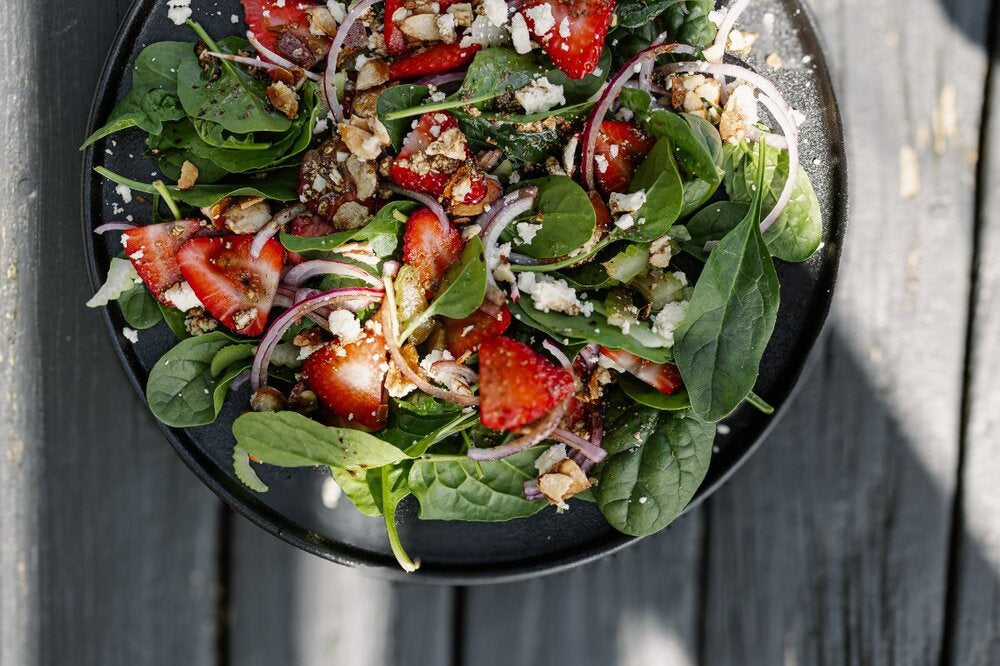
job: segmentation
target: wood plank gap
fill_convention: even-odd
[[[233,564],[234,514],[228,507],[220,503],[218,509],[220,513],[217,524],[215,600],[215,624],[214,663],[218,666],[229,666],[231,662],[230,640],[231,636],[231,617],[230,610]]]
[[[985,45],[987,57],[984,96],[981,106],[974,195],[974,216],[965,340],[965,352],[960,412],[958,457],[956,468],[956,482],[952,511],[946,579],[944,625],[939,660],[940,666],[948,666],[954,653],[954,637],[959,614],[961,579],[960,565],[963,559],[965,470],[973,395],[973,369],[978,293],[980,285],[980,273],[982,242],[985,225],[985,208],[989,185],[989,162],[987,155],[991,125],[992,96],[996,86],[994,61],[1000,54],[999,34],[1000,16],[996,3],[990,3],[987,15],[987,33]]]

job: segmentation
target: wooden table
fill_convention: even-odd
[[[0,133],[0,327],[0,664],[240,664],[713,664],[1000,664],[1000,361],[1000,82],[992,80],[999,12],[986,0],[815,0],[835,68],[852,152],[852,224],[827,345],[790,411],[758,454],[714,497],[668,531],[614,557],[560,576],[518,584],[466,589],[384,583],[298,552],[227,511],[176,458],[115,363],[99,314],[81,307],[89,295],[79,235],[79,145],[94,84],[127,0],[76,0],[64,3],[7,0],[0,15],[3,117]]]

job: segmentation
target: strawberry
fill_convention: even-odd
[[[403,259],[405,263],[416,268],[422,285],[429,293],[433,293],[447,268],[459,258],[464,247],[464,243],[458,230],[451,224],[445,229],[435,213],[428,208],[424,207],[416,210],[409,217],[406,224],[404,236]]]
[[[592,191],[587,194],[595,211],[595,233],[599,234],[607,231],[611,228],[613,221],[608,207],[599,193]]]
[[[408,46],[405,35],[392,19],[397,10],[403,7],[403,0],[385,0],[384,15],[384,40],[388,51],[390,55],[396,56],[404,54],[407,50]]]
[[[382,336],[368,331],[365,337],[356,342],[344,345],[332,343],[325,346],[308,356],[302,366],[303,379],[308,387],[315,392],[323,406],[343,419],[345,424],[370,430],[380,429],[384,425],[383,384],[387,370],[385,342]]]
[[[404,140],[401,150],[391,166],[389,177],[401,187],[442,197],[453,175],[461,166],[461,161],[440,155],[432,157],[425,154],[427,147],[448,130],[459,128],[458,123],[454,116],[446,112],[424,113],[418,120],[416,126],[408,134]],[[428,168],[417,170],[413,167],[416,162],[423,162]],[[466,144],[465,149],[465,159],[471,158],[471,152]]]
[[[470,64],[476,53],[481,49],[481,45],[475,44],[463,49],[459,44],[436,44],[420,51],[400,58],[391,63],[389,67],[389,78],[397,80],[408,80],[421,78],[425,76],[453,71]]]
[[[320,237],[334,233],[337,230],[325,219],[318,216],[305,214],[297,217],[291,222],[290,229],[291,235],[303,237]]]
[[[171,222],[149,225],[128,230],[122,236],[125,251],[140,277],[149,290],[159,301],[168,306],[172,306],[171,302],[163,296],[164,292],[184,279],[176,257],[178,250],[202,228],[202,223],[198,220],[183,220],[175,222]]]
[[[606,192],[626,192],[635,170],[655,144],[638,126],[630,123],[604,120],[601,125],[595,147],[595,174],[598,185]]]
[[[533,37],[542,47],[556,66],[572,79],[579,79],[591,73],[599,62],[616,4],[615,0],[529,0],[520,5],[519,9]],[[535,19],[542,17],[548,24],[549,11],[555,22],[540,35]],[[536,9],[546,6],[548,10]]]
[[[480,309],[464,319],[456,319],[444,318],[445,338],[445,346],[456,358],[467,352],[473,352],[485,341],[502,335],[507,329],[511,322],[511,315],[508,309],[504,304],[497,315],[492,315]]]
[[[331,45],[331,38],[311,34],[308,9],[319,6],[314,0],[242,0],[247,24],[259,42],[268,49],[307,69],[312,67],[325,57]]]
[[[207,238],[196,238],[186,243],[177,254],[180,271],[210,314],[233,331],[252,337],[261,334],[265,328],[285,258],[284,250],[278,241],[269,239],[256,260],[249,257],[254,235],[247,234]]]
[[[655,363],[623,350],[611,350],[601,346],[601,354],[610,359],[634,376],[666,395],[671,395],[683,387],[683,380],[676,366],[669,363]]]
[[[482,343],[479,352],[480,405],[482,424],[488,428],[499,430],[513,430],[537,420],[574,392],[574,378],[569,372],[552,364],[525,344],[506,337],[497,337]]]

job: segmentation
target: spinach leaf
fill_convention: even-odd
[[[325,426],[294,411],[247,413],[237,418],[233,425],[233,433],[239,445],[249,453],[263,462],[281,467],[333,466],[350,470],[358,470],[379,467],[407,460],[407,456],[396,447],[371,434],[356,430]]]
[[[379,492],[376,498],[369,477],[378,477],[381,473],[381,469],[361,470],[350,470],[331,466],[330,471],[333,477],[344,493],[361,513],[367,516],[374,517],[381,516],[381,485],[377,486]]]
[[[709,466],[715,432],[715,425],[646,407],[637,407],[615,422],[603,442],[609,456],[598,468],[599,482],[593,490],[600,511],[614,528],[634,536],[648,536],[662,529],[674,520],[689,503],[703,480]]]
[[[522,298],[517,302],[509,305],[512,314],[523,324],[547,334],[557,341],[570,340],[579,340],[596,343],[612,349],[623,349],[654,362],[666,362],[672,360],[672,354],[667,341],[653,332],[648,323],[640,322],[632,325],[629,334],[625,335],[621,329],[608,323],[601,303],[592,300],[594,310],[589,317],[582,315],[570,315],[556,311],[544,312],[536,309],[529,298]]]
[[[715,5],[715,0],[684,0],[670,3],[664,9],[662,18],[670,35],[672,40],[689,44],[697,48],[705,48],[712,44],[715,38],[717,30],[716,25],[708,18]]]
[[[411,492],[408,484],[409,464],[382,467],[380,473],[382,505],[385,521],[387,534],[393,553],[401,567],[408,572],[413,572],[420,566],[420,562],[411,560],[404,548],[399,537],[395,516],[397,507]]]
[[[175,308],[166,306],[158,302],[158,304],[161,314],[164,320],[171,331],[178,340],[183,340],[192,337],[186,328],[185,323],[186,317],[184,313]]]
[[[586,115],[593,106],[593,102],[585,102],[556,110],[526,115],[486,112],[481,112],[475,115],[460,109],[452,111],[471,146],[478,151],[498,148],[504,151],[515,166],[543,164],[548,156],[560,154],[573,130],[572,122]]]
[[[618,5],[616,11],[618,18],[618,24],[626,28],[639,28],[653,21],[669,7],[679,3],[683,4],[684,0],[622,0]]]
[[[244,369],[234,366],[220,377],[212,376],[210,363],[219,351],[233,342],[232,338],[222,332],[213,332],[204,335],[183,340],[161,357],[151,370],[147,384],[146,396],[151,410],[158,420],[171,427],[190,427],[212,423],[220,410],[230,383]]]
[[[479,463],[482,478],[474,461],[456,459],[436,460],[432,457],[414,461],[409,474],[409,487],[420,503],[420,518],[427,520],[502,521],[533,515],[546,506],[546,501],[525,499],[523,495],[523,482],[537,476],[533,461],[545,450],[545,446],[536,447],[499,461]]]
[[[713,126],[705,120],[693,114],[678,114],[664,110],[655,110],[649,117],[647,127],[654,136],[669,138],[674,151],[673,155],[681,173],[684,194],[682,206],[679,215],[683,217],[698,209],[715,193],[723,179],[723,155],[721,138]]]
[[[446,272],[434,299],[423,312],[412,318],[400,336],[400,344],[407,339],[412,332],[432,316],[442,316],[455,319],[460,319],[468,316],[478,309],[485,297],[487,285],[485,250],[480,237],[474,236],[467,243],[459,259]]]
[[[631,111],[635,117],[642,119],[646,118],[652,106],[652,97],[650,93],[638,88],[626,86],[622,88],[619,94],[619,102],[622,107]],[[650,123],[646,122],[647,130]]]
[[[370,222],[358,229],[339,232],[319,237],[302,237],[284,233],[280,233],[280,241],[285,248],[310,258],[319,258],[345,243],[357,241],[369,241],[374,251],[381,257],[387,257],[393,254],[396,250],[405,219],[420,205],[410,201],[395,201],[387,204],[380,209]]]
[[[690,396],[693,412],[705,421],[717,421],[729,414],[746,398],[756,381],[762,356],[775,324],[779,302],[779,286],[772,260],[759,230],[763,187],[759,185],[751,209],[743,221],[723,238],[710,254],[690,300],[686,315],[675,333],[674,356]],[[758,167],[758,184],[762,182],[764,171],[762,162]]]
[[[661,137],[635,172],[629,190],[633,193],[643,189],[646,194],[645,204],[633,215],[637,224],[628,231],[626,235],[629,239],[651,241],[667,233],[680,214],[684,196],[680,175],[671,153],[672,149],[670,139]]]
[[[100,139],[119,131],[133,127],[137,127],[151,134],[158,134],[162,131],[163,123],[185,117],[177,96],[176,70],[182,60],[195,58],[193,47],[189,42],[154,42],[142,50],[137,57],[132,70],[132,83],[130,91],[113,109],[106,124],[89,136],[81,148],[85,148]]]
[[[186,190],[180,190],[172,186],[167,187],[174,199],[198,208],[210,206],[227,196],[242,197],[261,197],[281,201],[292,201],[298,198],[297,192],[299,177],[298,169],[291,167],[266,172],[243,183],[208,185],[198,185]],[[123,184],[134,190],[149,194],[155,194],[153,185],[127,178],[102,167],[94,167],[97,173],[119,184]]]
[[[132,288],[120,294],[118,300],[124,317],[129,326],[138,330],[142,330],[150,328],[159,322],[162,318],[158,302],[149,292],[143,284],[134,284]]]
[[[562,86],[565,98],[568,104],[575,104],[583,102],[595,96],[612,73],[612,56],[610,50],[606,48],[602,53],[597,66],[594,71],[599,71],[600,74],[591,73],[579,79],[571,79],[547,58],[543,59],[542,64],[547,70],[545,76],[552,84]],[[562,115],[564,108],[550,113],[558,113]]]
[[[530,215],[529,222],[540,222],[541,226],[529,245],[518,245],[518,251],[533,258],[553,258],[567,255],[586,244],[593,235],[596,222],[596,214],[587,194],[577,183],[567,176],[551,176],[526,182],[523,184],[537,186],[539,191],[534,210]]]
[[[379,95],[376,105],[377,116],[389,133],[394,149],[399,150],[406,135],[410,129],[411,121],[406,118],[400,118],[392,120],[385,118],[391,113],[419,106],[429,95],[429,90],[427,86],[412,84],[402,84],[389,87]]]
[[[210,366],[210,372],[213,377],[217,377],[233,364],[253,357],[256,350],[256,345],[247,343],[248,344],[232,344],[223,348],[216,353],[212,359]]]
[[[711,203],[691,217],[686,226],[691,236],[691,240],[682,244],[686,251],[703,261],[707,260],[707,254],[703,251],[707,242],[719,240],[739,224],[746,216],[751,206],[747,203],[736,201],[720,201]]]
[[[657,409],[669,411],[679,411],[690,407],[690,400],[686,390],[682,390],[670,395],[666,395],[631,375],[623,374],[618,377],[618,385],[626,395],[639,404]]]
[[[239,480],[250,489],[260,493],[268,492],[269,489],[267,485],[263,483],[251,465],[247,452],[237,445],[233,451],[233,464],[234,472]]]
[[[417,391],[404,400],[391,400],[387,426],[380,434],[381,438],[404,450],[426,437],[434,435],[453,421],[462,409],[460,406],[438,400]]]

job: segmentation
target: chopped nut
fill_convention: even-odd
[[[310,33],[314,35],[334,37],[338,29],[338,23],[328,7],[324,6],[319,6],[315,7],[311,7],[306,10],[309,16],[309,25]]]
[[[199,174],[198,166],[187,160],[185,160],[182,165],[180,177],[177,184],[177,188],[180,190],[187,190],[192,188],[196,184]]]
[[[295,119],[298,114],[298,106],[299,104],[298,95],[282,81],[276,81],[267,88],[267,96],[272,105],[279,111],[285,115],[290,119]]]
[[[765,60],[765,64],[769,67],[773,69],[779,69],[783,66],[783,62],[781,57],[776,53],[771,53],[766,56]]]
[[[391,145],[391,140],[385,127],[377,118],[364,118],[353,115],[349,121],[341,123],[338,128],[340,135],[350,152],[363,161],[372,161],[377,159],[383,148]]]
[[[286,404],[285,398],[281,392],[275,388],[270,386],[264,386],[259,389],[251,396],[250,403],[251,409],[255,412],[276,412],[281,411],[285,408]]]
[[[457,26],[462,27],[467,27],[471,26],[474,19],[474,13],[471,3],[458,3],[448,6],[447,13],[453,16]]]
[[[267,202],[259,198],[246,198],[250,199],[245,206],[242,201],[235,205],[231,205],[226,211],[224,217],[225,227],[237,234],[244,234],[257,233],[271,218],[271,211]]]
[[[358,73],[355,85],[356,89],[360,91],[367,90],[381,85],[385,83],[389,80],[389,66],[384,60],[378,59],[373,59],[365,62]]]
[[[375,193],[378,183],[375,169],[375,165],[373,161],[361,161],[352,154],[345,163],[348,173],[353,181],[358,199],[365,200],[369,198]]]
[[[338,207],[331,220],[331,222],[337,230],[341,230],[356,229],[362,227],[368,220],[370,216],[368,207],[353,201],[347,201]]]
[[[204,308],[195,308],[188,311],[186,315],[184,325],[187,332],[193,336],[198,336],[215,330],[218,326],[219,322],[207,314]]]
[[[308,389],[300,382],[293,387],[288,399],[288,407],[298,413],[307,414],[314,411],[318,408],[318,397],[313,391]]]
[[[428,156],[441,155],[456,160],[465,160],[467,152],[467,148],[466,137],[459,128],[453,127],[445,131],[436,139],[426,147],[425,152]]]
[[[538,480],[539,489],[551,503],[563,508],[567,507],[566,500],[578,493],[589,488],[591,483],[577,463],[568,458],[552,467],[547,473],[540,476]]]
[[[408,17],[399,23],[400,30],[406,35],[411,38],[418,41],[437,41],[441,39],[441,34],[438,27],[437,20],[437,15],[432,13],[416,14]]]
[[[722,139],[728,141],[736,143],[746,138],[747,128],[757,123],[760,118],[753,86],[746,83],[740,83],[731,92],[720,118],[719,130]]]
[[[672,76],[671,81],[671,103],[674,107],[699,116],[714,123],[718,121],[719,116],[718,107],[721,101],[721,85],[718,80],[700,74]]]

